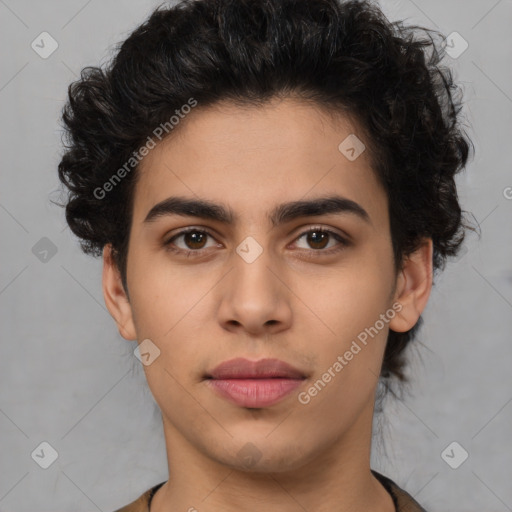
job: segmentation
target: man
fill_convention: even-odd
[[[126,39],[107,71],[89,67],[71,87],[63,116],[70,142],[59,166],[60,179],[71,189],[65,215],[86,252],[104,256],[103,289],[106,304],[124,338],[137,341],[149,387],[162,413],[170,480],[153,487],[121,511],[328,511],[360,510],[386,512],[424,509],[393,481],[370,469],[372,426],[377,384],[406,380],[404,350],[414,338],[431,291],[433,275],[462,244],[465,229],[453,178],[466,164],[471,143],[458,127],[450,71],[441,67],[433,40],[411,38],[412,30],[390,22],[369,2],[307,1],[196,0],[157,10]]]

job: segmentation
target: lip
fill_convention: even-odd
[[[206,375],[207,384],[214,392],[236,404],[243,407],[255,408],[268,407],[277,403],[286,397],[306,379],[306,375],[298,369],[283,361],[276,359],[262,359],[254,362],[244,358],[237,358],[223,362]]]
[[[298,369],[287,363],[278,359],[271,359],[267,358],[254,361],[239,357],[224,362],[215,367],[207,376],[207,378],[220,379],[255,379],[276,378],[301,379],[305,378],[305,374]]]

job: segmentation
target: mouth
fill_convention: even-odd
[[[220,364],[205,376],[208,386],[220,396],[239,406],[249,408],[257,408],[268,407],[281,401],[294,390],[301,385],[307,377],[303,372],[283,361],[275,359],[264,359],[257,361],[252,361],[242,358],[236,358]]]

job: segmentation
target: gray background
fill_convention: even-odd
[[[132,354],[135,344],[121,339],[104,305],[101,288],[101,260],[82,255],[76,239],[66,227],[62,209],[51,204],[50,199],[59,200],[57,170],[61,149],[60,112],[65,100],[67,87],[84,66],[102,64],[121,40],[160,2],[79,0],[39,2],[0,0],[2,71],[0,81],[0,103],[2,111],[0,224],[2,236],[0,295],[2,341],[0,363],[0,511],[109,511],[128,503],[151,486],[167,479],[165,448],[158,409],[148,389],[140,363]],[[424,315],[425,323],[417,349],[410,350],[412,387],[405,403],[387,402],[385,415],[376,419],[377,434],[373,448],[371,465],[407,489],[429,511],[512,511],[511,463],[512,389],[511,365],[512,347],[512,202],[503,191],[512,186],[510,147],[512,108],[512,1],[382,0],[380,4],[388,17],[439,29],[446,35],[457,30],[470,45],[457,59],[447,57],[465,91],[468,132],[475,144],[476,156],[458,182],[463,208],[472,212],[481,225],[482,239],[470,234],[464,254],[439,276]],[[447,466],[440,453],[455,440],[469,453],[469,457],[457,470]],[[42,59],[30,46],[42,31],[48,31],[60,46],[48,59]],[[30,455],[45,440],[58,451],[58,459],[47,469],[42,469]],[[51,240],[58,252],[45,258],[36,245],[44,236]]]

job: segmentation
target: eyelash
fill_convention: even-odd
[[[330,235],[340,243],[337,246],[328,250],[320,249],[299,249],[299,252],[306,253],[314,253],[320,256],[327,256],[338,253],[350,245],[349,241],[342,237],[337,233],[331,230],[319,226],[315,226],[301,233],[295,240],[299,240],[310,233],[315,232],[319,232]],[[204,228],[196,228],[193,227],[182,230],[163,243],[167,251],[190,258],[191,257],[199,257],[204,255],[204,249],[192,250],[185,250],[174,247],[171,244],[178,238],[191,232],[195,232],[208,235],[214,239],[214,235]]]

